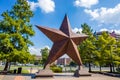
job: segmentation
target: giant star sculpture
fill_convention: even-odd
[[[49,38],[54,42],[54,43],[50,52],[47,60],[45,64],[44,69],[48,67],[46,66],[48,66],[53,62],[63,55],[66,54],[79,65],[82,65],[82,62],[80,57],[79,52],[77,48],[77,44],[78,45],[89,36],[85,35],[86,34],[77,34],[72,32],[71,27],[67,16],[66,14],[59,30],[46,27],[38,26],[37,25],[38,29],[39,29]]]

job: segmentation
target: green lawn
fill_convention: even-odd
[[[32,67],[32,68],[41,69],[43,67],[36,66],[11,66],[10,69],[11,72],[12,70],[12,74],[14,69],[18,70],[19,67],[22,67],[22,73],[25,74],[29,73],[29,71],[28,70]],[[2,71],[4,67],[5,66],[0,66],[0,71]]]

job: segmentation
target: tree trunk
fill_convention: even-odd
[[[11,65],[11,61],[8,66],[8,70],[10,70]]]
[[[102,68],[100,64],[100,73],[102,70]]]
[[[70,72],[72,72],[72,69],[70,65]]]
[[[113,72],[115,72],[115,68],[114,67],[115,65],[113,63]]]
[[[8,70],[9,62],[7,60],[4,68],[4,71],[7,71]]]
[[[91,72],[91,65],[89,61],[89,72]]]
[[[112,72],[112,64],[110,62],[110,72]]]
[[[120,65],[118,65],[118,68],[120,68]]]

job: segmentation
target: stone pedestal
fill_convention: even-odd
[[[35,75],[35,77],[53,77],[54,75],[52,71],[53,70],[47,69],[42,69],[44,70],[39,70]]]
[[[83,69],[82,70],[82,66],[79,66],[77,70],[75,71],[74,75],[75,77],[86,76],[91,76],[91,74],[87,71]]]

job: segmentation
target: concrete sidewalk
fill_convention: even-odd
[[[58,74],[52,78],[42,78],[30,79],[33,80],[120,80],[120,78],[108,76],[103,75],[99,74],[92,74],[92,76],[82,76],[78,78],[79,77],[75,77],[69,74],[64,73],[62,76],[62,74]],[[64,74],[65,74],[65,75],[64,76]]]
[[[0,80],[2,80],[4,76],[5,75],[0,75]]]
[[[41,78],[39,77],[34,79],[30,77],[32,76],[28,75],[0,75],[0,80],[120,80],[120,78],[116,77],[113,77],[100,74],[92,74],[92,76],[83,76],[78,78],[71,75],[74,75],[71,73],[61,73],[63,74],[59,73],[56,73],[54,77],[52,78],[47,77],[49,78]]]
[[[0,80],[26,80],[24,76],[20,75],[0,75]]]

